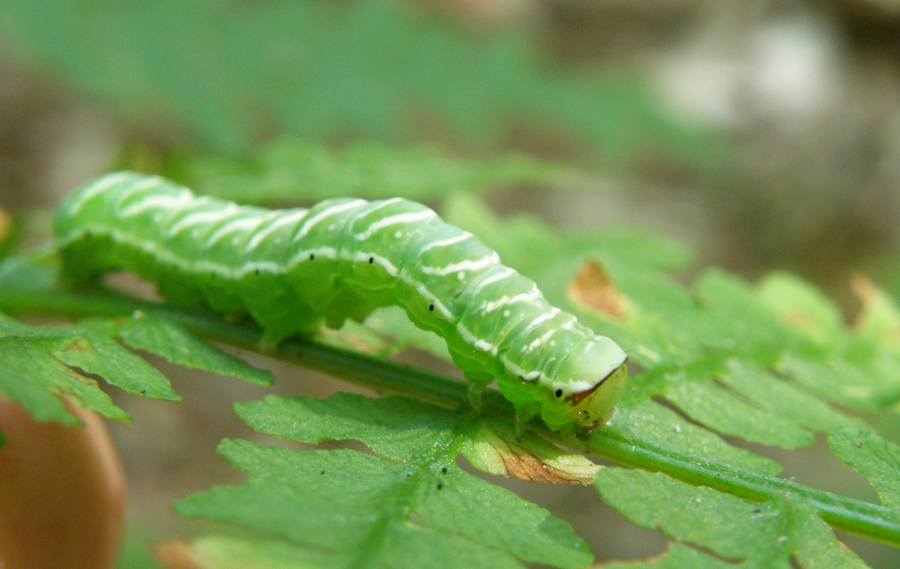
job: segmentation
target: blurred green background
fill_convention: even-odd
[[[753,275],[772,267],[786,267],[812,277],[843,299],[848,272],[864,269],[896,289],[896,263],[900,127],[898,61],[900,11],[895,3],[876,0],[833,0],[829,2],[705,2],[694,0],[514,0],[176,1],[9,0],[0,6],[0,190],[8,207],[41,204],[127,157],[152,161],[144,167],[158,171],[203,152],[243,157],[275,138],[289,136],[337,148],[362,140],[402,145],[430,145],[455,156],[485,156],[520,151],[583,168],[594,177],[566,187],[519,187],[499,198],[498,209],[531,207],[553,221],[586,225],[616,222],[647,227],[689,241],[707,260]]]
[[[861,271],[897,295],[900,284],[900,6],[889,0],[768,1],[638,0],[175,0],[139,1],[7,0],[0,2],[0,204],[12,211],[51,206],[67,191],[111,167],[131,167],[162,173],[215,192],[217,180],[264,176],[267,167],[302,159],[319,168],[330,153],[359,147],[421,149],[461,161],[523,156],[578,173],[541,182],[534,179],[492,187],[486,199],[501,214],[527,210],[558,225],[638,227],[688,243],[698,254],[698,265],[716,264],[750,277],[783,267],[815,281],[852,315],[857,307],[848,287],[850,275]],[[233,384],[209,395],[207,382],[195,388],[207,398],[189,416],[131,401],[137,427],[115,427],[118,442],[143,458],[127,458],[135,503],[149,506],[145,519],[170,521],[170,499],[237,476],[224,465],[194,465],[197,447],[210,452],[221,436],[248,436],[227,410],[231,400],[259,396]],[[156,442],[130,440],[140,428]],[[416,185],[398,177],[396,194]],[[389,181],[375,192],[391,193]],[[640,555],[626,546],[621,556]]]
[[[894,2],[851,0],[824,2],[708,2],[685,0],[451,0],[241,1],[207,0],[143,2],[53,0],[9,1],[0,4],[0,190],[8,207],[42,204],[110,166],[133,165],[170,173],[199,154],[247,158],[275,139],[289,137],[338,149],[362,140],[405,146],[428,145],[455,157],[480,157],[522,152],[581,168],[592,176],[569,185],[514,187],[496,199],[499,210],[532,208],[554,222],[588,225],[615,223],[642,226],[689,241],[705,259],[751,275],[782,266],[814,278],[840,295],[852,270],[866,270],[893,287],[897,230],[900,123],[897,70],[900,12]]]

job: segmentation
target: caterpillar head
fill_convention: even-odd
[[[623,362],[621,366],[617,368],[593,387],[581,392],[573,393],[566,398],[566,402],[570,405],[570,415],[575,422],[587,430],[592,430],[605,424],[610,418],[615,407],[621,398],[628,375],[627,364]]]
[[[558,429],[574,423],[587,430],[598,428],[606,423],[623,394],[628,375],[626,362],[627,356],[614,342],[605,337],[595,336],[574,347],[560,366],[551,387],[552,391],[542,406],[541,413],[546,424],[552,429]]]

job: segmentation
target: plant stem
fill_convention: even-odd
[[[900,512],[891,509],[812,488],[785,479],[762,475],[754,472],[660,448],[639,440],[627,440],[619,434],[600,430],[579,446],[590,453],[625,466],[660,472],[696,486],[706,486],[742,498],[757,502],[765,502],[788,498],[809,503],[825,522],[837,529],[900,547]],[[574,446],[570,438],[563,443]]]
[[[216,314],[195,310],[189,311],[163,304],[110,293],[81,293],[30,291],[0,288],[0,311],[14,315],[39,315],[59,317],[118,316],[131,314],[137,311],[179,324],[207,339],[221,342],[250,351],[259,351],[263,332],[254,326],[229,323]],[[454,407],[466,401],[466,385],[460,381],[409,366],[330,346],[309,339],[295,338],[280,343],[276,352],[266,354],[376,391],[408,396],[444,407]]]
[[[788,480],[764,475],[652,445],[643,440],[628,440],[620,435],[602,429],[585,438],[578,438],[574,433],[554,432],[536,426],[542,436],[561,445],[577,448],[625,466],[660,472],[694,485],[705,486],[752,501],[765,502],[787,497],[808,503],[824,520],[835,528],[900,547],[900,512],[879,506],[811,488]],[[107,293],[97,294],[0,288],[0,310],[12,314],[48,315],[57,317],[120,316],[138,311],[175,322],[206,338],[252,350],[258,349],[262,331],[256,328],[231,324],[212,314],[181,310],[165,305]],[[277,352],[269,355],[379,391],[408,396],[449,408],[466,403],[466,383],[398,363],[328,346],[310,340],[292,339],[280,344]],[[488,396],[485,410],[513,418],[512,407],[497,394]]]

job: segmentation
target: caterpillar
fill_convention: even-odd
[[[314,334],[323,324],[336,329],[348,318],[361,321],[377,306],[400,305],[415,325],[443,336],[453,360],[470,382],[469,396],[477,406],[481,392],[495,379],[504,397],[514,404],[520,423],[539,415],[549,429],[595,428],[606,423],[623,391],[627,375],[625,352],[610,339],[593,333],[572,315],[550,305],[532,280],[501,264],[497,254],[472,234],[447,223],[426,206],[400,198],[372,201],[349,198],[328,199],[308,209],[270,210],[192,194],[188,189],[159,177],[115,171],[85,185],[66,198],[58,209],[54,224],[64,274],[74,282],[89,280],[113,270],[130,270],[157,284],[160,293],[167,301],[190,307],[206,307],[227,315],[249,315],[264,330],[264,342],[273,345],[291,336]]]

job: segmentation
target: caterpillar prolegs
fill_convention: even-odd
[[[429,207],[399,198],[376,201],[346,198],[326,200],[309,209],[269,210],[191,194],[189,190],[164,179],[119,171],[102,177],[77,190],[61,204],[54,222],[65,272],[74,279],[87,279],[111,270],[128,269],[158,284],[161,294],[172,302],[189,306],[205,306],[225,314],[248,314],[263,328],[266,340],[273,344],[290,336],[313,333],[323,324],[338,328],[347,318],[362,320],[377,306],[400,305],[415,325],[443,336],[455,363],[472,383],[470,392],[477,393],[496,379],[503,395],[515,405],[520,421],[539,414],[550,429],[559,430],[576,424],[589,429],[605,424],[621,395],[627,377],[625,353],[610,339],[595,334],[569,314],[549,305],[533,281],[501,264],[497,254],[470,233],[442,221]]]

